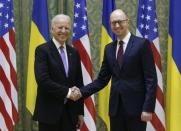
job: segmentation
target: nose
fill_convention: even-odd
[[[65,32],[65,28],[62,28],[61,31],[64,32]]]
[[[119,27],[120,26],[118,22],[116,22],[115,25],[115,27]]]

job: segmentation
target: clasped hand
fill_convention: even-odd
[[[82,97],[82,95],[79,88],[75,86],[71,88],[71,93],[69,97],[68,98],[74,101],[76,101]]]

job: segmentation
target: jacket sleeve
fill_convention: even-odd
[[[104,56],[100,71],[97,79],[96,79],[91,83],[86,86],[85,86],[82,88],[81,89],[82,96],[85,98],[97,92],[105,87],[108,83],[112,75],[108,62],[107,55],[107,51],[106,51],[107,46],[106,45],[104,52]]]
[[[76,52],[77,56],[77,67],[76,71],[77,69],[77,74],[76,79],[77,77],[76,81],[76,85],[79,89],[80,88],[83,86],[83,79],[81,66],[81,62],[80,57],[78,52]],[[79,99],[77,102],[77,109],[79,110],[77,110],[79,115],[84,115],[84,100],[83,99]]]
[[[144,78],[144,83],[146,88],[146,92],[145,99],[143,107],[143,111],[150,112],[154,112],[156,99],[156,92],[157,82],[157,78],[155,66],[153,55],[151,48],[151,45],[147,39],[143,45],[142,52],[142,63]]]

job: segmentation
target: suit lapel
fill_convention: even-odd
[[[73,59],[72,55],[73,55],[69,46],[70,45],[66,45],[67,52],[68,62],[69,67],[68,65],[69,68],[68,71],[68,76],[70,76],[70,72],[72,71],[73,67],[73,60],[71,59]]]
[[[65,77],[66,75],[64,67],[63,62],[59,53],[55,45],[51,39],[51,42],[49,44],[51,45],[49,45],[51,52],[52,55],[56,62],[57,62],[58,66],[59,68],[60,66],[59,70],[60,68],[61,72],[64,72]]]
[[[117,62],[116,57],[116,52],[117,44],[117,40],[113,42],[112,47],[110,52],[113,53],[111,55],[114,63]]]
[[[110,52],[112,57],[113,65],[113,72],[118,76],[119,76],[120,68],[118,62],[116,58],[116,54],[117,44],[117,40],[113,42],[112,47]]]
[[[131,33],[131,36],[127,45],[125,52],[123,56],[123,63],[121,67],[122,68],[125,63],[126,60],[130,51],[131,51],[131,47],[132,48],[134,44],[133,45],[134,41],[134,37]]]

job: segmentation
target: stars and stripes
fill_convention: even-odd
[[[162,76],[162,72],[161,61],[159,44],[158,25],[157,21],[156,10],[155,0],[139,0],[138,12],[137,19],[137,27],[136,34],[141,37],[143,37],[150,40],[148,41],[150,41],[154,57],[157,74],[158,80],[157,88],[156,101],[155,112],[153,116],[153,120],[147,124],[147,131],[165,131],[165,121],[164,102],[163,85]]]
[[[17,84],[16,71],[17,73],[16,64],[16,54],[15,35],[14,26],[13,5],[13,1],[11,0],[0,0],[0,130],[5,131],[11,131],[13,130],[13,126],[17,120],[18,118],[18,103],[17,88]]]
[[[74,3],[74,15],[73,34],[73,45],[79,52],[81,60],[81,64],[82,68],[83,80],[85,86],[91,82],[92,82],[93,76],[91,64],[90,42],[89,39],[88,32],[89,34],[88,27],[87,9],[86,6],[86,0],[75,0]],[[94,105],[95,105],[94,101],[94,97],[92,94],[92,96],[86,99],[84,105],[84,123],[82,129],[81,127],[81,131],[96,131],[96,126],[95,122],[96,118],[95,109]]]

